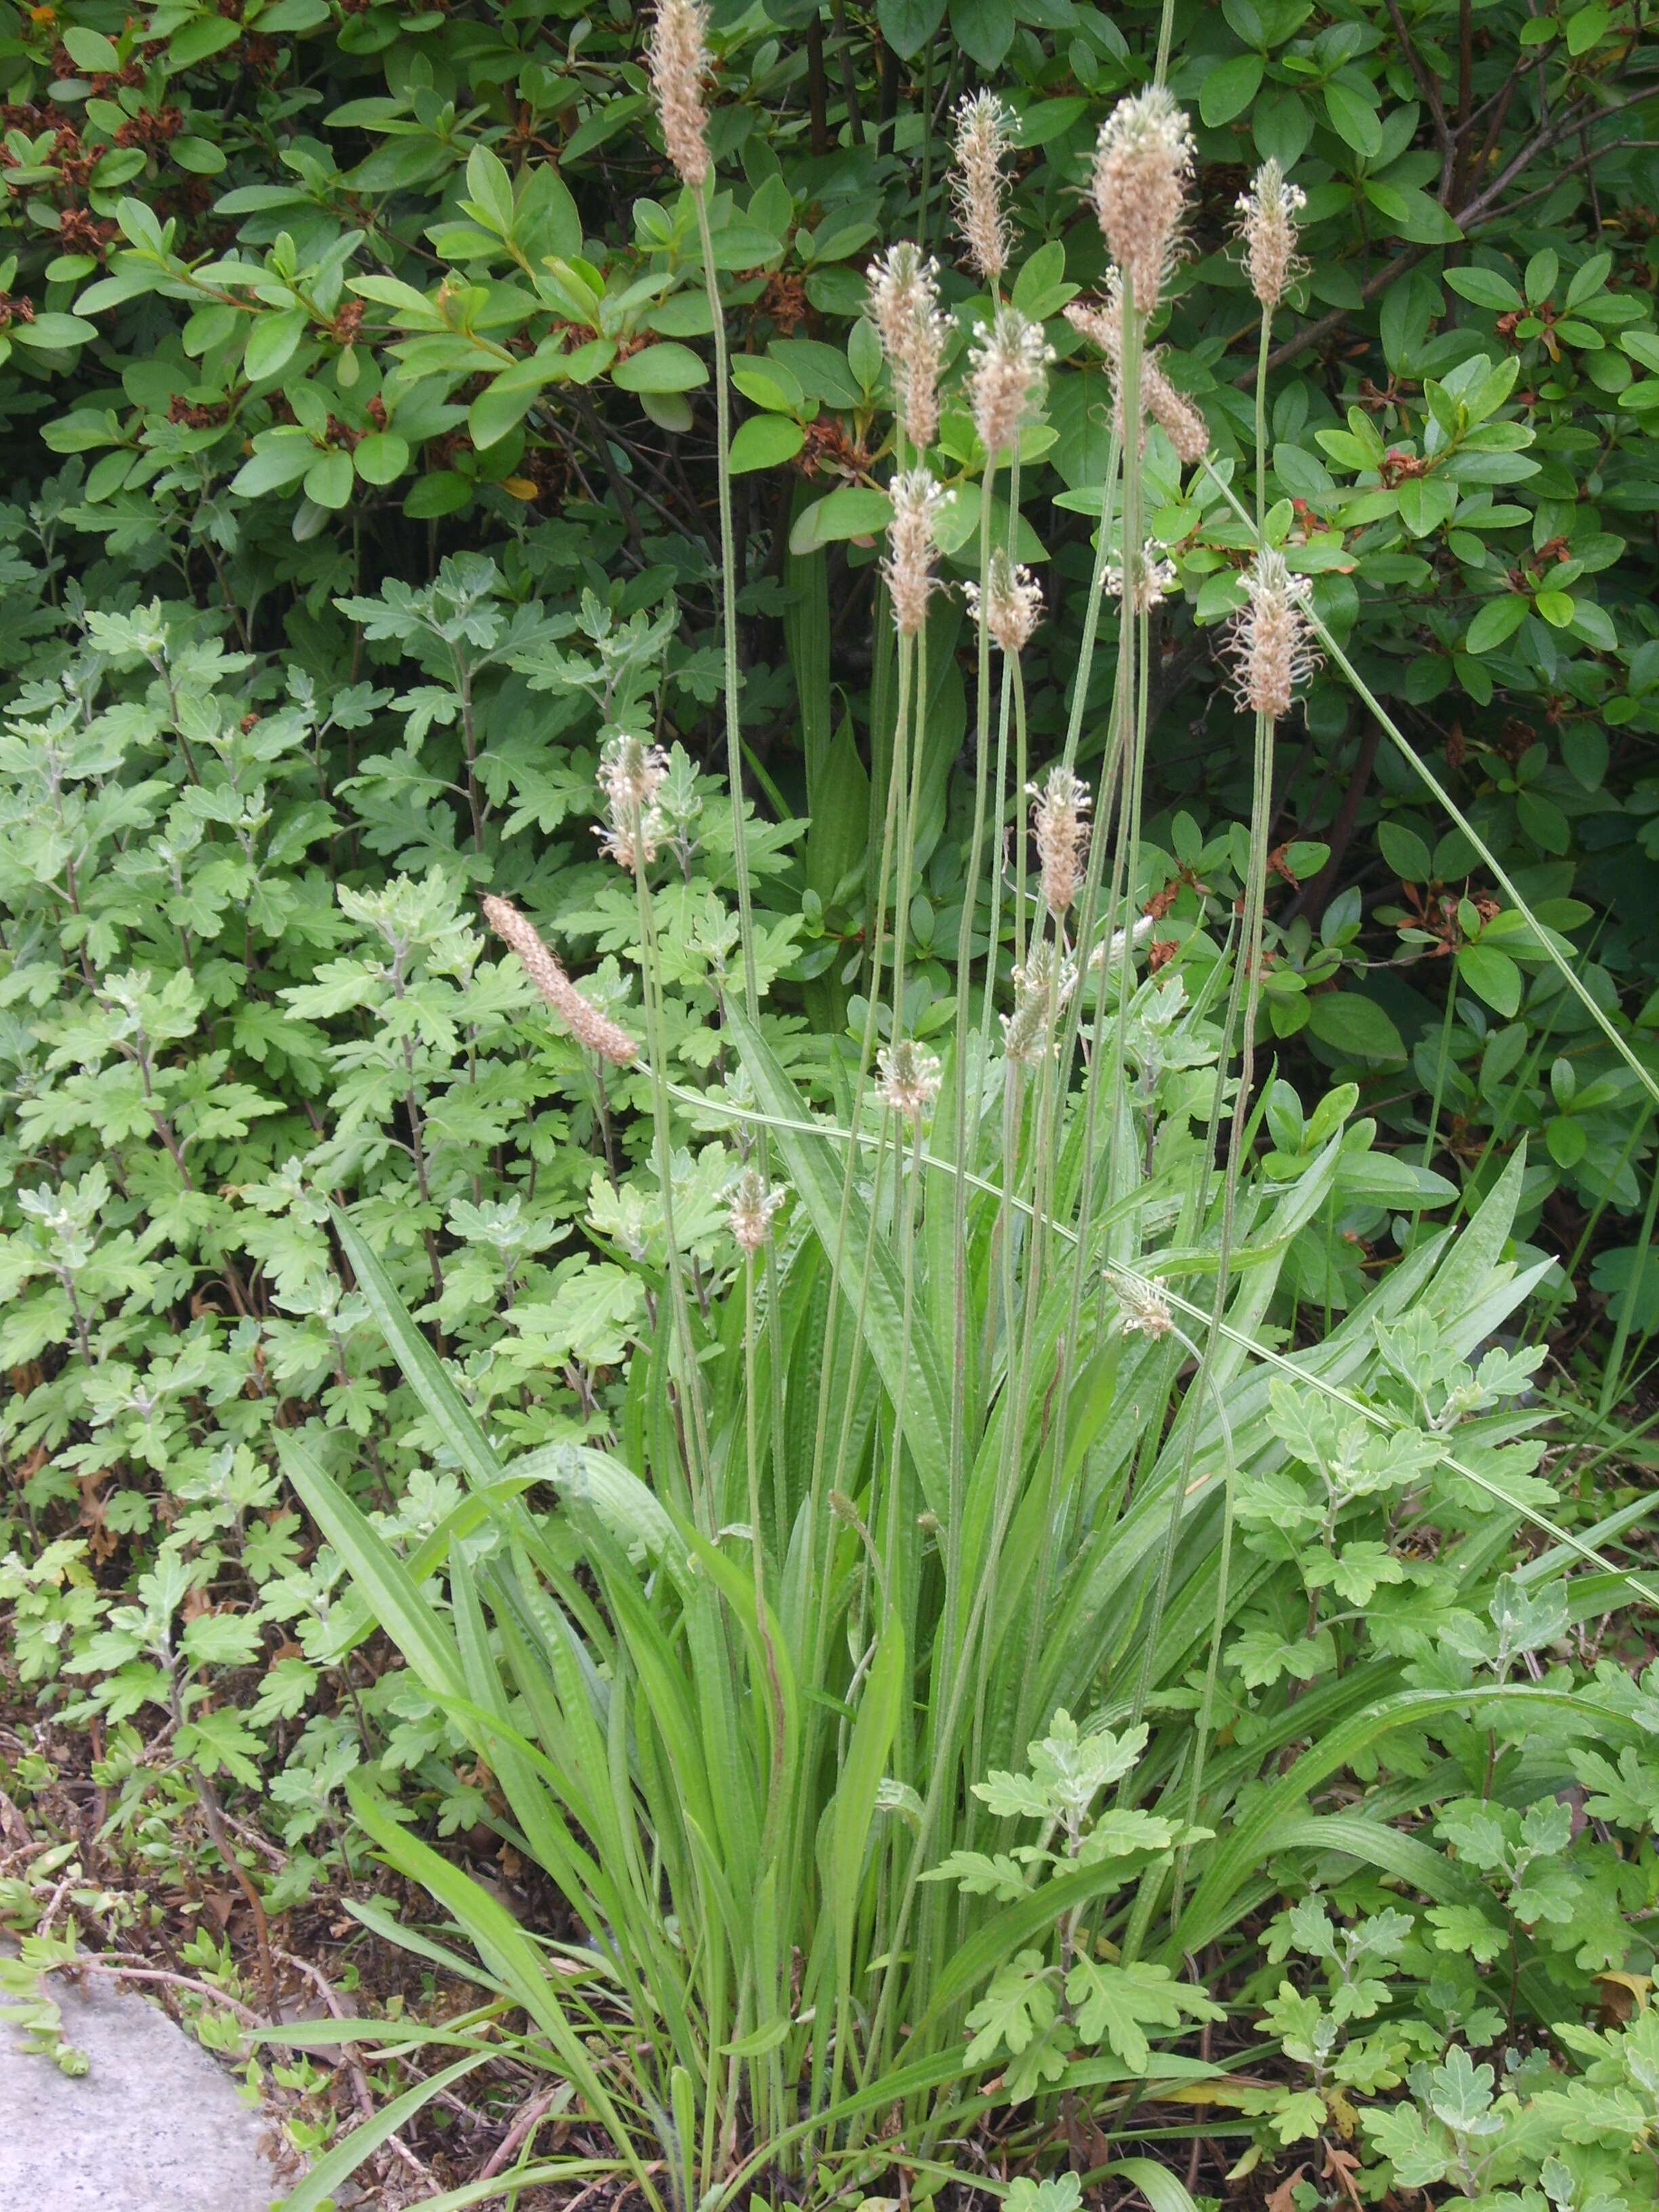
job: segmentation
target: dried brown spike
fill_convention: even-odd
[[[574,1036],[588,1049],[617,1066],[629,1066],[637,1057],[637,1047],[627,1033],[580,992],[531,922],[510,902],[495,895],[485,895],[481,902],[484,918],[493,931],[510,947],[550,1008],[560,1016]]]

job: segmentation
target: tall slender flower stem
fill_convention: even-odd
[[[1260,1006],[1268,815],[1271,807],[1274,727],[1267,714],[1256,714],[1249,859],[1241,957],[1246,975],[1240,1066],[1230,1126],[1218,1252],[1216,1285],[1201,1360],[1201,1372],[1212,1377],[1231,1278],[1237,1195],[1248,1129],[1254,1060],[1254,1036]],[[1237,1471],[1229,1443],[1223,1471],[1223,1522],[1218,1560],[1216,1607],[1189,1777],[1188,1820],[1196,1820],[1213,1713],[1219,1652],[1227,1620]],[[1195,1417],[1188,1423],[1181,1472],[1171,1504],[1171,1550],[1189,1482],[1199,1425]],[[1184,1851],[1176,1864],[1173,1915],[1179,1917],[1185,1864]]]
[[[896,774],[901,785],[898,834],[898,868],[895,893],[890,1040],[896,1042],[904,1033],[904,974],[913,887],[915,814],[919,803],[927,701],[927,632],[925,622],[913,639],[901,636],[898,646],[901,658],[900,712],[902,724],[906,691],[909,693],[908,775],[904,774],[904,748],[900,748]],[[914,680],[907,684],[903,669],[906,659],[914,660]]]
[[[1012,672],[1014,709],[1016,822],[1019,826],[1014,842],[1012,894],[1013,920],[1012,954],[1016,965],[1024,959],[1027,896],[1027,849],[1021,812],[1030,774],[1027,711],[1023,662],[1018,655],[1012,657]]]
[[[1072,769],[1075,764],[1096,652],[1107,570],[1110,564],[1112,528],[1121,450],[1121,441],[1115,431],[1109,441],[1106,467],[1102,483],[1102,508],[1096,539],[1096,549],[1062,754],[1062,764]]]
[[[1428,763],[1407,738],[1323,621],[1310,608],[1307,623],[1332,664],[1339,669],[1392,743],[1475,850],[1512,906],[1531,924],[1542,951],[1616,1053],[1656,1103],[1659,1103],[1659,1081],[1632,1049],[1560,949],[1553,933],[1535,919],[1530,907],[1482,835]],[[1252,519],[1225,480],[1207,459],[1204,465],[1224,501],[1249,527]]]
[[[1166,79],[1171,42],[1175,0],[1164,0],[1160,20],[1154,70],[1153,82],[1162,85]]]
[[[968,1064],[969,1058],[969,965],[986,817],[990,691],[990,641],[988,621],[993,493],[998,456],[988,454],[981,487],[979,536],[980,599],[977,629],[977,690],[975,799],[957,947],[957,985],[953,1060],[952,1139],[958,1158],[965,1167],[972,1163],[979,1118],[976,1089],[972,1133],[968,1127]],[[951,1393],[948,1454],[947,1589],[945,1632],[946,1650],[955,1650],[960,1598],[961,1524],[965,1486],[965,1389],[959,1388]],[[968,1349],[967,1185],[959,1176],[953,1187],[951,1230],[953,1349],[955,1371],[959,1380],[965,1376]]]
[[[903,806],[913,658],[903,638],[899,641],[897,707],[890,760],[888,792],[872,916],[872,964],[849,1117],[852,1127],[860,1126],[869,1071],[875,1053],[884,965],[884,921],[892,856],[896,848],[898,821]],[[843,1175],[830,1285],[825,1342],[834,1346],[839,1312],[840,1261],[845,1244],[856,1176],[856,1153],[849,1151]],[[814,1529],[821,1518],[830,1405],[833,1387],[834,1360],[829,1359],[820,1377],[811,1480]],[[862,1331],[855,1338],[855,1358],[862,1349]],[[840,1455],[834,1480],[839,1482]],[[849,1384],[848,1397],[856,1395]]]
[[[1137,608],[1142,556],[1141,501],[1144,445],[1140,386],[1146,318],[1136,308],[1133,276],[1124,271],[1121,386],[1123,426],[1118,686],[1125,732],[1121,794],[1117,817],[1120,844],[1114,859],[1113,889],[1132,902],[1136,891],[1141,790],[1146,751],[1148,690]],[[1108,1196],[1115,1200],[1122,1186],[1121,1146],[1124,1116],[1115,1104],[1108,1137]],[[1120,1076],[1124,1060],[1129,994],[1120,991],[1115,1035],[1114,1064]]]
[[[1210,1374],[1219,1344],[1221,1325],[1230,1290],[1236,1211],[1253,1068],[1254,1036],[1259,1001],[1274,733],[1272,720],[1261,713],[1255,717],[1252,793],[1243,919],[1238,958],[1230,985],[1210,1120],[1212,1149],[1241,1008],[1243,1012],[1240,1066],[1231,1114],[1223,1184],[1216,1279],[1203,1349],[1203,1372]],[[1165,1604],[1200,1431],[1196,1402],[1187,1415],[1184,1444],[1170,1504],[1170,1517],[1133,1708],[1138,1719],[1151,1688],[1152,1655]],[[1224,1507],[1223,1577],[1206,1679],[1206,1717],[1194,1746],[1192,1788],[1200,1787],[1221,1624],[1224,1623],[1225,1569],[1231,1555],[1233,1469],[1228,1466]],[[1273,311],[1264,307],[1261,318],[1255,409],[1257,532],[1265,509],[1267,434],[1266,381]],[[1200,1214],[1207,1205],[1207,1180]]]
[[[730,467],[731,430],[728,341],[715,267],[708,208],[712,180],[694,194],[706,289],[711,317],[715,354],[716,477],[721,556],[720,594],[724,658],[724,699],[728,780],[732,811],[733,855],[744,971],[746,1012],[751,1022],[758,1019],[759,999],[750,874],[744,823],[741,726],[736,600],[737,568]]]
[[[1049,1590],[1072,1532],[1053,1511],[1053,1503],[1066,1464],[1071,1389],[1086,1295],[1100,1281],[1095,1255],[1095,1216],[1099,1154],[1097,1135],[1099,1110],[1109,1095],[1112,1112],[1117,1112],[1118,1083],[1106,1060],[1104,1046],[1115,919],[1121,902],[1120,869],[1125,859],[1122,840],[1115,840],[1111,884],[1104,902],[1104,925],[1091,1039],[1084,1086],[1080,1182],[1073,1230],[1073,1269],[1067,1324],[1059,1343],[1051,1440],[1046,1455],[1046,1506],[1041,1522],[1043,1532],[1034,1587],[1031,1618],[1044,1618]],[[1060,1069],[1069,1071],[1081,1033],[1084,991],[1101,902],[1105,836],[1097,835],[1091,846],[1079,910],[1078,933],[1079,984],[1066,1017],[1058,1056]],[[1112,811],[1122,758],[1127,708],[1120,665],[1110,709],[1108,746],[1097,800],[1103,818]],[[1013,1741],[1024,1741],[1036,1719],[1041,1679],[1035,1668],[1027,1673],[1017,1709]],[[1133,960],[1132,939],[1125,930],[1121,957]],[[1127,994],[1129,971],[1126,970],[1118,989]],[[1060,1096],[1066,1089],[1063,1079],[1055,1086]]]
[[[847,1147],[829,1280],[823,1338],[825,1353],[819,1378],[806,1514],[807,1586],[817,1589],[807,1679],[821,1680],[832,1624],[833,1577],[818,1565],[818,1547],[834,1540],[827,1534],[829,1496],[840,1487],[848,1453],[866,1344],[863,1291],[851,1316],[852,1372],[845,1378],[833,1462],[828,1451],[831,1405],[839,1378],[836,1350],[841,1336],[842,1262],[860,1166],[859,1145]],[[899,638],[897,700],[875,891],[871,906],[872,957],[860,1051],[849,1103],[849,1126],[861,1130],[869,1073],[875,1051],[884,963],[884,927],[892,862],[904,796],[914,658],[903,637]],[[888,1117],[884,1115],[873,1162],[872,1195],[860,1281],[868,1283],[878,1212],[874,1198],[882,1179]],[[824,2093],[821,2045],[814,2043],[814,2100],[821,2103]],[[792,1840],[795,1854],[811,1854],[814,1839],[798,1831]],[[814,1709],[809,1725],[817,1740],[828,1723],[823,1711]]]
[[[997,844],[992,870],[990,917],[988,935],[988,962],[980,1029],[981,1066],[988,1062],[991,1025],[994,1020],[999,945],[1001,934],[1003,878],[1002,848],[1007,799],[1007,760],[1011,710],[1017,678],[1018,654],[1004,653],[1000,691],[993,801],[990,811]],[[1018,545],[1020,464],[1019,447],[1016,444],[1011,464],[1006,553],[1010,564],[1013,563]],[[1024,802],[1023,771],[1014,787],[1014,820],[1018,822]]]
[[[1264,311],[1261,321],[1255,400],[1255,519],[1259,539],[1265,523],[1267,460],[1267,388],[1272,324],[1272,313]]]
[[[679,1345],[682,1370],[682,1410],[694,1511],[703,1533],[710,1534],[718,1524],[718,1510],[712,1491],[711,1466],[702,1381],[676,1224],[670,1097],[666,1077],[667,1058],[666,1029],[662,1002],[660,957],[653,899],[635,820],[635,879],[643,947],[643,993],[653,1092],[653,1117],[657,1167],[662,1194],[667,1279],[675,1332]]]

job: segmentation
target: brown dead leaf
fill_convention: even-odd
[[[1325,2160],[1323,2171],[1325,2179],[1335,2180],[1353,2206],[1364,2208],[1353,2178],[1361,2166],[1358,2154],[1340,2148],[1326,2141],[1324,2144]]]
[[[119,1547],[120,1537],[106,1525],[106,1500],[101,1495],[102,1486],[111,1480],[111,1469],[85,1471],[79,1478],[80,1510],[78,1526],[87,1532],[90,1554],[96,1564],[106,1561]]]
[[[1598,2016],[1601,2025],[1609,2027],[1623,2027],[1649,2003],[1653,1986],[1653,1977],[1610,1969],[1594,1977],[1601,1991]]]

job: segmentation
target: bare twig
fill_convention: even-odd
[[[1464,141],[1473,103],[1473,0],[1460,0],[1459,23],[1459,82],[1456,130],[1460,142],[1452,184],[1452,198],[1458,198],[1468,181],[1468,149]]]
[[[1468,130],[1477,130],[1490,111],[1490,119],[1478,154],[1469,165],[1468,174],[1473,179],[1479,177],[1485,170],[1495,149],[1514,94],[1526,68],[1525,53],[1518,59],[1498,94],[1471,117]]]
[[[561,2085],[556,2084],[529,2101],[514,2121],[509,2131],[481,2169],[477,2177],[479,2180],[491,2179],[501,2170],[538,2126],[559,2094]]]
[[[349,2020],[327,1978],[319,1967],[294,1954],[283,1951],[275,1954],[303,1975],[316,1988],[331,2018],[343,2021]],[[342,2041],[343,2064],[350,2077],[360,2114],[367,2121],[374,2117],[374,2105],[365,2072],[349,2041]],[[387,2135],[386,2143],[422,2179],[430,2181],[432,2173],[397,2133]]]
[[[1485,220],[1510,184],[1535,160],[1591,125],[1607,121],[1625,109],[1653,98],[1655,88],[1650,83],[1594,113],[1581,106],[1537,134],[1514,155],[1489,185],[1454,214],[1453,219],[1467,235]],[[1268,356],[1268,369],[1277,369],[1315,347],[1346,324],[1352,308],[1330,309],[1273,349]],[[1375,272],[1359,289],[1362,305],[1394,284],[1433,250],[1426,246],[1412,246]],[[1504,212],[1553,191],[1563,177],[1613,152],[1648,142],[1617,141],[1603,144],[1566,166],[1541,187]],[[1239,389],[1253,384],[1255,372],[1252,368],[1234,380]]]
[[[261,2027],[265,2024],[258,2013],[214,1984],[167,1970],[125,1965],[115,1958],[94,1957],[84,1954],[47,1963],[40,1969],[43,1972],[91,1971],[125,1979],[160,1984],[185,1989],[225,2006],[252,2027]]]
[[[1605,155],[1618,151],[1650,149],[1659,143],[1658,140],[1620,139],[1574,161],[1555,173],[1547,183],[1509,203],[1504,211],[1506,217],[1540,199],[1547,198],[1554,191],[1564,179],[1587,167]]]
[[[1372,719],[1362,737],[1337,815],[1322,841],[1329,847],[1327,860],[1316,878],[1297,894],[1280,921],[1286,921],[1297,913],[1305,913],[1316,927],[1335,891],[1358,821],[1358,810],[1369,785],[1382,735],[1380,726]]]
[[[1443,203],[1455,158],[1454,143],[1437,87],[1413,42],[1397,0],[1386,0],[1389,14],[1400,47],[1429,109],[1436,139],[1443,157],[1442,183],[1438,196]]]
[[[861,147],[864,143],[864,133],[853,60],[852,42],[844,0],[831,0],[831,15],[836,34],[843,92],[846,105],[848,137],[853,145]]]

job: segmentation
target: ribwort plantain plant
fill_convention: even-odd
[[[661,755],[626,736],[605,756],[606,848],[634,884],[644,1044],[593,1009],[522,915],[498,900],[486,914],[596,1063],[645,1065],[668,1248],[608,1442],[502,1459],[349,1218],[337,1230],[358,1282],[470,1492],[418,1551],[398,1553],[298,1443],[285,1449],[291,1480],[417,1680],[464,1730],[497,1790],[499,1826],[562,1902],[551,1921],[527,1925],[358,1786],[356,1813],[392,1865],[428,1892],[448,1933],[410,1937],[478,1985],[478,2006],[441,2031],[387,2027],[386,2049],[454,2046],[456,2072],[502,2049],[566,2084],[571,2130],[603,2147],[520,2162],[512,2184],[623,2176],[655,2212],[714,2212],[757,2190],[811,2203],[874,2189],[914,2198],[1064,2164],[1188,2207],[1182,2181],[1139,2151],[1146,2098],[1226,2073],[1189,2039],[1221,2021],[1231,1932],[1272,1893],[1266,1858],[1285,1849],[1425,1877],[1358,1781],[1338,1830],[1310,1814],[1308,1793],[1402,1729],[1431,1732],[1470,1696],[1412,1673],[1458,1559],[1521,1520],[1543,1534],[1549,1576],[1596,1554],[1555,1526],[1498,1382],[1465,1365],[1534,1279],[1503,1257],[1520,1182],[1512,1167],[1458,1237],[1423,1237],[1329,1334],[1284,1349],[1268,1319],[1289,1240],[1364,1163],[1372,1130],[1340,1095],[1315,1114],[1301,1155],[1258,1154],[1264,1088],[1255,1062],[1274,740],[1321,641],[1266,495],[1267,365],[1273,313],[1295,269],[1297,191],[1269,163],[1244,203],[1243,246],[1261,319],[1252,550],[1229,653],[1255,738],[1249,864],[1228,958],[1195,976],[1160,971],[1146,950],[1140,807],[1153,637],[1168,574],[1148,513],[1148,471],[1206,466],[1201,417],[1164,380],[1148,331],[1179,254],[1192,142],[1161,81],[1120,105],[1102,130],[1094,196],[1114,264],[1099,304],[1069,311],[1109,362],[1116,399],[1084,643],[1061,757],[1030,761],[1021,663],[1042,599],[1019,556],[1021,443],[1041,410],[1048,338],[1004,294],[1012,241],[999,198],[1008,120],[988,94],[960,116],[956,204],[991,310],[965,347],[941,319],[927,254],[898,240],[872,267],[870,307],[890,376],[890,523],[878,611],[897,657],[860,1000],[828,1085],[801,1089],[760,994],[745,864],[731,493],[721,474],[726,704],[741,968],[702,1088],[678,1080],[663,1019]],[[974,505],[972,784],[949,1025],[918,1034],[907,969],[943,520],[957,500]],[[726,453],[727,356],[710,243],[707,27],[698,0],[663,0],[652,64],[665,146],[696,210],[714,319],[719,434]],[[1341,1543],[1363,1521],[1376,1577],[1421,1601],[1377,1639],[1255,1534],[1285,1468],[1324,1470],[1332,1574],[1358,1575]],[[730,1133],[729,1253],[712,1279],[675,1234],[677,1144],[711,1126]],[[1492,1740],[1608,1722],[1569,1692],[1506,1674],[1479,1693]],[[1431,1413],[1397,1352],[1401,1328],[1430,1329],[1451,1378]],[[1077,769],[1096,653],[1113,665],[1098,782]],[[937,447],[943,398],[972,418],[978,450],[955,474]],[[289,2200],[308,2212],[369,2147],[352,2138]]]

